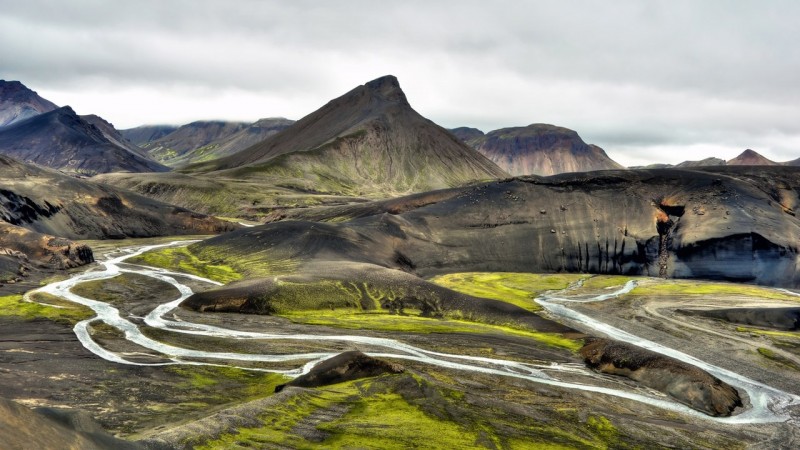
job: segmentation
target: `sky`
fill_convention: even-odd
[[[586,142],[600,145],[615,160],[625,165],[672,163],[714,156],[730,160],[748,147],[778,162],[800,157],[800,1],[702,1],[698,0],[532,1],[410,0],[393,2],[342,0],[336,1],[174,0],[170,1],[0,0],[0,79],[20,81],[54,103],[71,106],[80,114],[98,114],[122,130],[144,124],[178,124],[211,119],[253,121],[265,117],[300,118],[358,85],[387,74],[396,75],[414,110],[446,128],[469,126],[485,131],[534,123],[549,123],[576,130]]]

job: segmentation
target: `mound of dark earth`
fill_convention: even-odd
[[[170,169],[145,156],[131,144],[125,141],[111,125],[96,116],[89,116],[88,120],[76,114],[68,105],[61,108],[31,117],[0,128],[0,153],[24,161],[68,172],[83,174],[91,174],[111,172],[162,172]],[[100,123],[100,128],[91,122]]]
[[[93,239],[195,234],[214,234],[238,228],[239,225],[202,215],[140,196],[131,192],[65,175],[58,172],[21,163],[10,158],[0,156],[0,179],[2,183],[0,190],[0,218],[4,222],[39,233],[74,239]]]
[[[107,433],[85,412],[47,408],[32,410],[14,402],[0,398],[0,447],[6,450],[22,450],[35,449],[40,450],[79,449],[84,450],[117,449],[124,450],[145,448],[133,443],[117,439]]]
[[[4,281],[15,280],[24,275],[32,268],[65,269],[81,266],[93,262],[94,258],[91,248],[84,244],[79,244],[67,239],[38,233],[0,221],[0,251],[8,271],[12,276]]]
[[[371,310],[382,309],[403,315],[405,310],[419,310],[424,317],[439,317],[452,313],[463,317],[504,324],[513,323],[543,332],[578,334],[573,329],[543,318],[532,312],[508,303],[465,295],[431,283],[409,273],[370,264],[317,262],[301,269],[296,274],[253,279],[231,283],[225,286],[195,294],[185,300],[180,306],[199,311],[232,312],[267,314],[284,311],[326,308],[351,308],[359,310]],[[313,240],[325,233],[324,227],[318,236],[309,237]],[[298,245],[307,245],[310,240],[303,240]]]
[[[401,365],[384,361],[367,355],[359,351],[348,351],[323,361],[314,366],[308,373],[294,379],[288,383],[276,386],[275,392],[280,392],[288,386],[312,388],[345,382],[363,378],[374,377],[384,374],[394,374],[403,373],[405,369]]]
[[[796,307],[774,308],[727,308],[702,310],[698,309],[679,309],[675,311],[683,314],[721,320],[734,323],[788,331],[796,331],[800,330],[800,308]]]
[[[601,372],[628,377],[648,387],[664,392],[687,406],[712,416],[730,416],[736,407],[742,407],[742,402],[736,389],[704,371],[686,363],[626,343],[598,338],[589,338],[579,352],[588,366]]]
[[[479,130],[468,128],[458,128],[451,131],[504,170],[514,176],[525,175],[553,175],[568,172],[582,172],[598,170],[624,169],[624,167],[614,161],[599,147],[585,143],[575,131],[547,124],[533,124],[526,127],[518,127],[499,129],[483,135]]]
[[[0,80],[0,127],[6,126],[25,119],[47,112],[57,109],[57,105],[39,96],[36,92],[31,90],[18,81],[10,81]]]
[[[800,199],[794,186],[800,185],[800,171],[791,167],[720,167],[697,171],[667,169],[564,174],[548,178],[524,177],[371,204],[304,211],[304,221],[273,223],[220,236],[197,245],[197,249],[245,261],[256,257],[283,259],[301,264],[314,260],[363,262],[386,267],[403,269],[424,277],[447,272],[488,271],[535,272],[574,272],[713,279],[792,287],[800,285],[796,237],[800,232],[800,222],[793,211]]]

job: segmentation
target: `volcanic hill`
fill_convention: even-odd
[[[83,174],[91,174],[122,171],[127,172],[155,172],[168,171],[168,168],[144,156],[131,143],[126,143],[111,125],[96,116],[89,116],[88,120],[76,114],[68,105],[48,112],[31,117],[0,129],[0,153],[24,161],[68,172]]]
[[[512,175],[553,175],[568,172],[582,172],[598,170],[624,169],[624,167],[614,161],[598,146],[586,144],[575,131],[547,124],[532,124],[526,127],[515,127],[496,130],[483,135],[477,129],[461,128],[453,130],[454,133],[482,154]]]
[[[57,109],[57,105],[39,96],[35,91],[31,90],[18,81],[10,81],[0,80],[0,127],[6,126],[25,119],[47,112]]]
[[[750,149],[747,149],[735,158],[727,161],[726,165],[734,166],[737,165],[760,166],[777,166],[782,164],[770,160],[756,152]]]
[[[451,133],[418,114],[409,104],[395,77],[386,76],[357,87],[264,141],[230,156],[190,166],[182,170],[184,176],[149,174],[103,175],[99,180],[186,207],[201,208],[206,204],[206,212],[232,214],[262,214],[279,207],[339,203],[368,198],[382,198],[415,192],[459,186],[477,181],[508,177],[504,171],[454,137]]]

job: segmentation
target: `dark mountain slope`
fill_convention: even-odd
[[[130,144],[121,144],[118,138],[109,138],[111,126],[101,119],[94,117],[88,121],[75,114],[71,108],[67,106],[0,128],[0,153],[24,161],[69,172],[92,174],[117,171],[140,172],[166,171],[170,169],[140,155],[129,148]],[[90,122],[100,123],[105,132]]]
[[[669,169],[565,174],[548,178],[528,177],[487,183],[446,192],[422,202],[420,197],[394,212],[385,212],[388,204],[376,207],[376,214],[364,216],[344,223],[329,223],[284,221],[235,232],[196,245],[196,251],[217,255],[244,266],[262,261],[293,261],[298,268],[313,261],[358,262],[411,271],[422,276],[445,272],[477,271],[578,272],[717,279],[796,287],[800,285],[796,236],[800,235],[800,222],[793,212],[800,200],[794,186],[800,185],[800,170],[789,168],[744,168],[722,167],[699,171]],[[325,220],[324,213],[315,220]]]
[[[6,126],[25,119],[47,112],[57,109],[57,105],[39,96],[36,92],[31,90],[18,81],[10,81],[0,80],[0,127]]]

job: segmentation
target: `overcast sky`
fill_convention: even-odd
[[[749,147],[779,162],[800,157],[800,1],[466,1],[210,1],[70,1],[0,0],[0,79],[19,80],[58,105],[70,105],[80,114],[98,114],[122,129],[153,123],[181,124],[200,119],[253,120],[275,116],[298,119],[354,87],[385,74],[396,74],[414,109],[444,127],[471,126],[485,131],[542,122],[573,128],[588,142],[602,146],[612,158],[625,165],[680,161],[714,156],[730,159]]]

